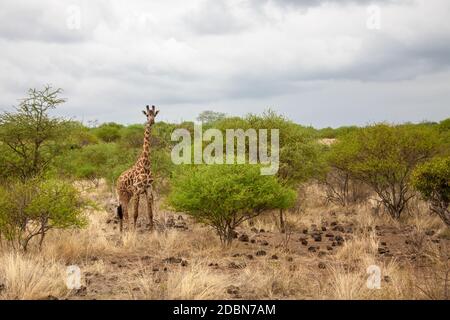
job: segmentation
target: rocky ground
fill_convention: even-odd
[[[54,232],[49,235],[42,251],[32,250],[25,254],[0,250],[0,298],[7,299],[449,299],[450,251],[449,232],[439,219],[428,214],[417,204],[418,214],[413,211],[406,213],[403,221],[393,221],[385,215],[375,214],[367,204],[360,204],[346,209],[322,203],[319,192],[313,190],[298,212],[287,214],[287,232],[283,234],[278,231],[276,213],[268,213],[238,227],[232,246],[222,246],[212,228],[198,223],[185,214],[170,212],[159,201],[155,215],[156,229],[150,232],[144,213],[139,217],[137,229],[119,233],[114,200],[107,187],[101,190],[86,189],[86,196],[97,203],[99,207],[88,212],[89,224],[86,229]],[[66,266],[78,265],[82,273],[82,287],[78,290],[68,290],[66,286]],[[367,287],[368,270],[372,265],[380,268],[381,289],[375,291]]]

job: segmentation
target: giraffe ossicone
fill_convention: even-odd
[[[133,202],[133,219],[135,228],[139,212],[139,204],[141,195],[144,195],[147,203],[147,210],[149,221],[150,229],[153,229],[153,214],[154,204],[153,183],[154,179],[152,174],[150,162],[150,144],[151,130],[159,111],[153,105],[151,108],[147,105],[143,112],[147,119],[144,136],[143,148],[140,156],[133,166],[121,174],[117,181],[116,188],[117,194],[119,198],[119,204],[117,211],[120,221],[120,231],[123,231],[123,220],[130,225],[129,214],[129,203]]]

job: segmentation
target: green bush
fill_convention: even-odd
[[[266,210],[292,207],[296,197],[295,192],[282,186],[274,176],[260,176],[260,166],[252,165],[200,165],[198,166],[184,166],[177,171],[172,180],[172,189],[168,197],[168,204],[176,210],[185,212],[191,215],[199,221],[211,226],[216,230],[223,244],[230,244],[233,238],[234,229],[241,223],[260,214]]]
[[[7,187],[0,187],[0,236],[7,241],[15,248],[21,248],[26,251],[31,240],[39,235],[39,246],[42,246],[45,236],[49,230],[54,229],[81,228],[87,223],[82,210],[87,205],[81,198],[79,192],[70,184],[63,181],[51,180],[42,181],[34,180],[30,180],[24,183],[22,182],[12,183]]]
[[[432,128],[409,125],[396,126],[385,124],[378,124],[357,130],[341,138],[332,148],[330,156],[330,163],[334,167],[350,174],[350,177],[362,181],[373,189],[381,199],[382,203],[391,216],[398,219],[413,195],[410,191],[409,180],[412,172],[417,165],[428,159],[436,152],[439,141],[436,131]]]
[[[114,123],[106,123],[101,125],[93,130],[94,133],[98,138],[104,142],[108,143],[118,141],[121,137],[121,131],[123,127],[122,125]]]
[[[439,216],[446,225],[450,227],[450,213],[449,209],[450,201],[450,156],[445,157],[437,157],[417,167],[413,174],[412,183],[415,189],[419,191],[425,200],[429,201],[431,210]]]

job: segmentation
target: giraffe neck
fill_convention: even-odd
[[[138,161],[138,163],[142,166],[147,170],[150,171],[150,146],[151,128],[152,128],[151,124],[147,123],[145,128],[144,139],[143,147],[141,155]]]

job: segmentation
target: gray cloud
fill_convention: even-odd
[[[261,1],[217,1],[207,0],[187,2],[182,0],[121,2],[61,1],[50,0],[29,4],[23,0],[6,1],[0,16],[3,22],[0,28],[0,108],[9,108],[31,87],[39,87],[47,83],[64,88],[69,103],[58,112],[86,120],[133,122],[140,121],[140,105],[157,104],[164,110],[162,116],[169,120],[193,119],[203,109],[214,109],[233,114],[261,111],[270,106],[289,115],[295,120],[323,126],[357,123],[379,120],[409,120],[438,119],[449,115],[449,94],[439,87],[450,80],[450,29],[446,15],[450,7],[446,0],[426,1],[305,1],[281,0]],[[365,23],[367,18],[366,5],[377,3],[382,12],[381,30],[367,30]],[[82,29],[70,30],[67,25],[69,5],[78,5],[81,10]],[[285,10],[294,5],[301,10]],[[318,6],[331,2],[333,6]]]

